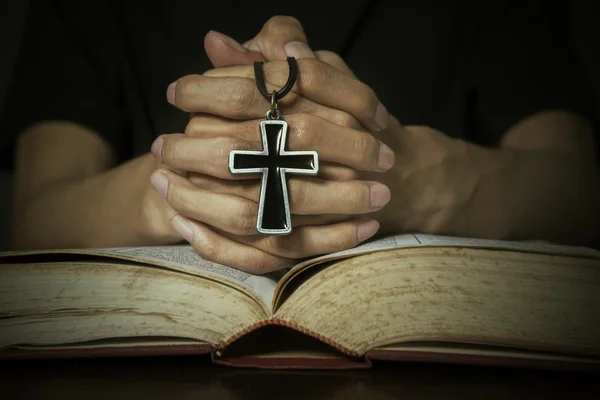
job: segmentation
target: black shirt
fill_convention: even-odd
[[[187,74],[200,73],[212,68],[203,48],[204,35],[211,29],[220,31],[242,42],[256,35],[264,23],[273,15],[293,15],[304,25],[311,48],[331,50],[341,54],[359,78],[373,88],[390,112],[406,125],[418,124],[431,126],[449,135],[493,147],[504,132],[521,119],[545,109],[566,109],[586,115],[580,104],[580,87],[566,33],[566,3],[561,1],[393,0],[332,2],[322,0],[272,1],[177,1],[173,0],[80,2],[56,1],[34,1],[15,79],[0,126],[2,143],[7,149],[17,133],[30,124],[44,120],[70,120],[90,128],[106,139],[123,161],[148,151],[153,140],[158,134],[183,132],[189,115],[166,103],[166,89],[169,83]]]

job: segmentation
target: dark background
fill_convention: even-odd
[[[574,61],[582,72],[592,103],[595,118],[594,122],[596,129],[600,131],[600,19],[600,2],[593,0],[572,0],[570,4],[570,12],[568,16],[570,25],[569,34],[569,39],[576,55]],[[2,111],[6,102],[11,100],[6,98],[7,88],[14,73],[14,66],[18,53],[30,3],[36,0],[1,0],[0,5],[0,67],[0,118],[2,118]],[[11,204],[12,190],[11,175],[7,167],[0,167],[0,251],[8,249],[11,214]],[[6,149],[0,149],[0,157],[7,158]],[[205,31],[202,27],[197,27],[201,33]],[[5,165],[5,162],[0,162],[0,166]]]
[[[0,111],[0,115],[6,101],[6,93],[14,68],[14,64],[16,60],[30,2],[30,0],[1,0],[0,5]],[[5,170],[0,170],[0,251],[8,249],[11,214],[12,180],[9,171]]]

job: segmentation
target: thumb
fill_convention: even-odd
[[[303,58],[317,58],[308,45],[308,41],[302,26],[300,22],[295,18],[287,16],[275,16],[267,21],[257,36],[243,44],[247,49],[261,54],[269,61],[284,60],[288,57]]]
[[[209,31],[205,37],[204,41],[204,45],[206,53],[214,67],[218,68],[239,65],[247,65],[251,64],[255,61],[266,61],[264,57],[259,53],[249,50],[230,37],[221,33],[214,31]]]

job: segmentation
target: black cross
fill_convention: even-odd
[[[285,151],[288,124],[283,120],[266,120],[260,122],[260,128],[263,151],[252,151],[240,150],[232,151],[229,156],[229,169],[232,174],[253,174],[258,173],[262,174],[257,223],[257,231],[264,234],[286,234],[292,231],[286,180],[286,173],[309,175],[316,175],[318,171],[318,154],[314,151]]]

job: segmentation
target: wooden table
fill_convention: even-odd
[[[2,399],[114,399],[119,398],[132,399],[277,399],[405,399],[507,399],[534,398],[555,399],[600,398],[600,375],[495,368],[405,363],[378,362],[371,371],[267,371],[214,366],[204,357],[163,357],[158,358],[144,358],[15,362],[4,362],[0,364]]]

